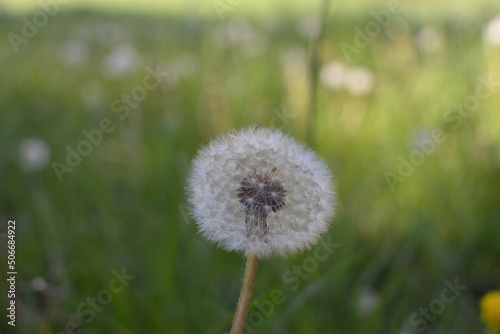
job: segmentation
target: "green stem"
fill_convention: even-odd
[[[258,258],[254,255],[250,255],[247,259],[242,288],[241,290],[237,308],[235,314],[230,334],[239,334],[243,333],[249,309],[250,304],[252,300],[253,290],[256,275],[258,264]]]
[[[306,137],[307,141],[310,145],[314,145],[314,135],[315,125],[317,121],[317,101],[319,66],[320,68],[319,50],[322,39],[323,40],[325,32],[326,22],[328,15],[330,4],[330,0],[321,0],[320,10],[319,14],[320,20],[320,30],[315,40],[314,39],[311,46],[310,69],[309,73],[310,85],[310,90],[309,113],[307,122]]]

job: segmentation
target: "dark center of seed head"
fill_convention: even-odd
[[[247,225],[247,234],[250,234],[257,227],[261,228],[259,235],[264,236],[268,234],[268,227],[266,221],[268,214],[280,210],[285,204],[286,191],[279,180],[276,179],[275,175],[276,167],[269,173],[261,173],[254,171],[244,178],[240,183],[237,194],[240,203],[244,205],[246,209],[246,217],[245,221]]]

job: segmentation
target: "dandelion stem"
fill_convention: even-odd
[[[252,300],[253,290],[258,264],[258,259],[256,255],[248,256],[244,275],[242,288],[241,290],[237,308],[235,314],[230,334],[242,334],[245,326],[250,304]]]

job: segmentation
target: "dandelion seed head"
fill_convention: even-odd
[[[320,235],[326,231],[334,214],[335,195],[330,171],[314,152],[279,131],[268,129],[251,127],[214,139],[198,152],[188,178],[188,194],[193,216],[201,233],[209,240],[228,250],[238,252],[245,255],[257,255],[260,259],[276,255],[294,254],[315,244]]]

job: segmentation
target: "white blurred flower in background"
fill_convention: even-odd
[[[436,28],[431,26],[420,29],[417,33],[416,38],[417,45],[420,51],[427,53],[432,53],[437,51],[441,49],[443,44],[443,40],[444,38],[442,32]]]
[[[33,290],[38,292],[43,291],[47,289],[48,285],[47,281],[42,277],[35,277],[31,282],[31,286]]]
[[[132,72],[138,67],[140,60],[139,56],[136,50],[133,46],[128,44],[124,44],[116,47],[106,56],[102,63],[102,69],[104,73],[107,77],[113,78],[117,78],[122,77]]]
[[[492,45],[496,46],[500,46],[500,15],[498,15],[489,21],[484,29],[484,37],[487,41],[489,43]]]
[[[369,68],[363,67],[349,67],[341,61],[333,60],[323,64],[320,70],[319,79],[323,87],[330,90],[339,90],[342,88],[351,95],[357,96],[361,96],[369,94],[373,90],[375,83],[374,73]]]
[[[434,141],[431,129],[423,128],[416,128],[414,131],[414,135],[409,138],[408,147],[412,150],[422,150],[422,147],[427,147],[430,145],[435,146]]]
[[[78,67],[82,65],[87,61],[89,53],[88,43],[84,41],[76,39],[72,39],[67,41],[61,45],[59,52],[60,59],[66,64],[74,67]]]
[[[26,138],[21,141],[19,145],[19,163],[22,169],[28,172],[36,171],[44,168],[49,162],[51,154],[50,149],[46,142],[42,139],[32,137],[34,138]]]
[[[343,83],[346,91],[352,95],[357,96],[361,96],[365,95],[369,93],[373,90],[374,86],[374,76],[371,70],[365,67],[354,67],[346,69],[344,74]]]
[[[363,316],[367,316],[371,314],[376,308],[379,302],[380,297],[378,293],[372,289],[367,288],[362,291],[359,296],[357,305],[358,307],[358,312]]]
[[[344,76],[346,70],[346,66],[343,62],[339,61],[332,61],[324,64],[320,71],[320,81],[324,86],[325,88],[334,90],[338,90],[343,86]]]

